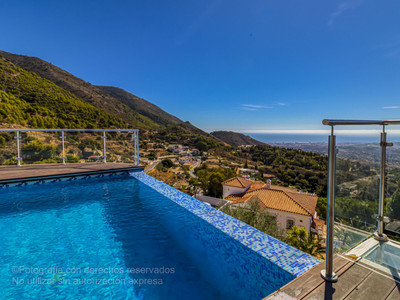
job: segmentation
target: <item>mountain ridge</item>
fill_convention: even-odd
[[[267,144],[254,139],[251,137],[247,135],[245,135],[241,133],[230,131],[214,131],[210,133],[210,134],[219,139],[232,146],[255,145],[253,146],[263,145],[267,145]]]
[[[14,54],[0,50],[0,55],[11,61],[14,64],[28,71],[35,73],[41,77],[46,79],[52,82],[92,105],[102,110],[117,116],[126,122],[131,124],[134,126],[139,126],[146,129],[158,129],[164,126],[132,109],[122,102],[98,87],[77,77],[70,73],[42,59],[25,55]],[[160,107],[159,110],[165,113]],[[147,101],[141,98],[143,101]]]

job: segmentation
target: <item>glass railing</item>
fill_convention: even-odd
[[[387,147],[387,162],[386,179],[387,183],[385,199],[385,216],[388,216],[385,220],[385,233],[391,237],[399,239],[400,235],[400,136],[392,134],[391,135],[389,131],[388,136],[388,141],[392,142],[393,146]]]
[[[396,233],[399,214],[397,207],[400,203],[400,192],[398,192],[396,154],[389,149],[393,146],[388,136],[387,131],[389,125],[400,125],[400,120],[324,120],[322,124],[331,126],[331,133],[329,137],[328,156],[329,165],[328,173],[327,224],[327,237],[326,268],[321,273],[324,278],[329,281],[336,281],[337,277],[333,272],[333,252],[343,252],[353,247],[369,236],[374,235],[375,239],[385,243],[388,239],[386,234],[390,228]],[[364,135],[365,142],[346,144],[341,143],[340,131],[336,127],[345,128],[349,126],[353,127],[362,125],[362,131],[357,132]],[[385,226],[387,219],[384,213],[390,213],[393,217],[390,223]],[[367,136],[375,134],[375,138]],[[376,129],[371,131],[371,126]]]
[[[139,164],[139,143],[138,130],[132,129],[67,129],[63,130],[59,129],[22,129],[16,130],[4,129],[0,129],[0,165],[17,165],[36,164],[55,163],[66,164],[71,163],[104,162],[119,162]]]
[[[378,210],[379,188],[380,156],[380,144],[379,135],[364,135],[360,136],[350,135],[337,130],[336,133],[336,145],[337,149],[336,160],[336,180],[335,201],[334,218],[335,222],[333,239],[334,247],[334,252],[339,253],[345,252],[370,236],[377,230],[377,224],[376,219]],[[376,127],[367,129],[378,129]]]

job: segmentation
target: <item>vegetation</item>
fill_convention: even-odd
[[[299,249],[304,252],[319,258],[323,258],[323,253],[325,252],[325,248],[321,246],[323,240],[318,237],[318,235],[312,233],[308,234],[305,228],[293,226],[288,232],[285,241],[289,244]]]
[[[265,143],[263,143],[254,139],[249,136],[240,133],[229,131],[213,131],[215,132],[211,132],[211,134],[219,139],[232,146],[253,145],[265,145]]]
[[[27,125],[37,128],[70,128],[125,127],[127,124],[117,117],[98,109],[82,100],[51,82],[42,78],[34,73],[29,72],[14,65],[0,56],[0,121],[14,124]]]
[[[168,171],[166,170],[175,166],[173,162],[169,159],[165,159],[163,160],[157,165],[157,169],[161,171]]]
[[[240,207],[242,206],[232,207],[229,204],[221,209],[224,213],[228,214],[237,219],[265,233],[281,240],[285,239],[284,238],[284,233],[278,228],[276,217],[272,216],[265,210],[261,209],[257,201],[249,201],[246,206]]]
[[[196,186],[200,186],[206,196],[207,195],[213,197],[221,198],[223,193],[222,182],[226,180],[235,176],[235,174],[233,170],[229,168],[215,168],[209,169],[203,165],[203,167],[197,170],[195,174],[199,178],[195,181],[190,182]]]
[[[224,206],[221,210],[225,213],[269,235],[281,240],[302,251],[319,258],[323,258],[323,254],[326,250],[322,246],[323,240],[314,234],[308,234],[305,228],[302,228],[294,226],[287,232],[287,235],[279,228],[275,217],[269,214],[266,209],[261,209],[257,201],[253,201],[249,200],[245,206],[238,206],[234,207],[228,206]]]

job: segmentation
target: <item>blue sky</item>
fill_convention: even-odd
[[[325,118],[400,119],[400,0],[371,1],[364,0],[335,1],[240,1],[236,0],[192,1],[99,1],[48,1],[2,0],[0,4],[0,49],[15,53],[40,57],[93,84],[118,86],[152,102],[169,112],[205,130],[233,130],[324,129],[320,122]]]

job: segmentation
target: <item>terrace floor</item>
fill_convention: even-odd
[[[325,268],[325,262],[323,262],[278,290],[264,299],[272,300],[281,299],[360,299],[364,300],[371,299],[377,300],[382,299],[400,299],[400,283],[390,276],[370,266],[347,257],[341,256],[336,256],[334,260],[334,271],[338,276],[338,282],[332,283],[324,281],[320,275],[320,271]]]
[[[19,167],[14,165],[8,166],[0,166],[0,183],[10,182],[25,179],[61,175],[82,174],[96,172],[103,172],[122,170],[141,170],[144,168],[130,163],[97,163],[72,163],[64,165],[60,164],[41,164],[23,165]]]

